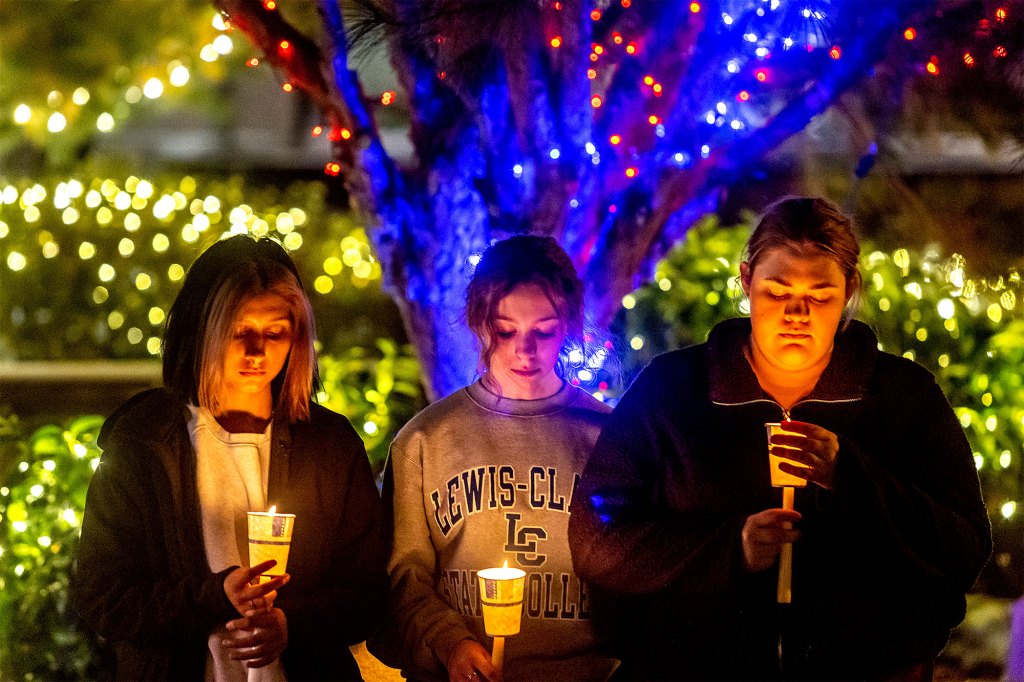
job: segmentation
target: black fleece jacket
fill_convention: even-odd
[[[652,679],[877,679],[908,665],[927,662],[943,647],[950,629],[965,616],[965,596],[991,551],[990,526],[970,448],[956,417],[930,373],[911,361],[878,351],[875,334],[858,322],[838,334],[831,361],[811,394],[792,407],[791,419],[815,423],[837,434],[840,445],[833,490],[810,485],[795,492],[801,538],[794,546],[793,605],[780,610],[775,603],[776,570],[750,574],[743,568],[741,532],[746,516],[781,505],[781,491],[770,486],[765,423],[781,421],[785,411],[761,389],[742,351],[751,329],[749,319],[736,319],[717,325],[705,344],[658,356],[637,378],[609,418],[574,497],[569,535],[576,571],[590,583],[616,595],[617,605],[606,599],[605,618],[614,621],[626,673]],[[780,627],[784,654],[781,673],[778,652]]]
[[[238,615],[222,590],[226,573],[211,574],[206,560],[196,482],[196,461],[188,431],[189,410],[161,388],[136,395],[105,421],[99,441],[104,453],[89,488],[73,590],[78,611],[114,649],[117,679],[204,679],[208,632]],[[288,565],[291,581],[280,592],[275,605],[285,611],[290,640],[282,658],[288,679],[359,679],[359,670],[346,646],[363,640],[372,629],[386,599],[387,581],[379,497],[361,440],[345,418],[314,404],[309,421],[290,424],[279,418],[273,424],[268,496],[282,511],[297,514]]]

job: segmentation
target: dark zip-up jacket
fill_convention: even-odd
[[[931,662],[965,612],[965,596],[991,551],[990,527],[971,451],[959,422],[932,376],[914,362],[878,351],[875,335],[858,321],[837,335],[832,359],[811,394],[794,405],[789,415],[761,388],[742,351],[750,332],[750,320],[737,318],[716,326],[707,343],[656,357],[626,392],[604,429],[574,497],[569,534],[576,572],[617,597],[615,607],[606,599],[605,616],[616,630],[625,672],[651,679],[877,679],[909,665]],[[781,491],[770,484],[765,424],[786,417],[819,425],[837,434],[840,446],[832,491],[813,485],[795,492],[802,536],[794,546],[793,605],[780,609],[775,603],[776,570],[750,574],[744,570],[741,531],[747,516],[781,505]],[[783,658],[781,672],[778,653],[781,627]]]
[[[78,611],[114,649],[117,679],[201,680],[204,676],[208,635],[213,628],[239,616],[222,590],[228,570],[212,574],[205,553],[196,480],[196,460],[188,430],[189,410],[161,388],[136,395],[106,421],[98,441],[105,452],[89,487],[73,589]],[[359,679],[359,670],[346,646],[364,640],[376,622],[386,598],[387,582],[379,497],[361,440],[346,419],[314,403],[309,421],[290,424],[278,417],[273,424],[267,500],[297,517],[287,566],[291,579],[274,602],[287,617],[289,643],[282,657],[287,679]]]

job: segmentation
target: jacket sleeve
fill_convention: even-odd
[[[76,607],[86,621],[106,639],[148,642],[206,634],[214,624],[226,622],[236,614],[223,589],[223,580],[233,567],[219,573],[190,574],[180,579],[172,579],[170,567],[154,564],[154,553],[146,550],[176,530],[163,527],[159,522],[161,510],[155,508],[157,496],[153,492],[155,473],[146,469],[145,464],[151,457],[142,444],[127,440],[117,440],[107,445],[89,487],[78,552],[74,591]]]
[[[683,456],[671,442],[663,426],[666,400],[677,400],[660,389],[665,380],[656,361],[639,375],[614,410],[600,436],[574,496],[569,525],[569,542],[576,572],[591,584],[620,593],[649,593],[669,588],[682,592],[692,588],[706,595],[730,590],[743,573],[740,536],[745,517],[720,512],[695,510],[681,511],[669,507],[660,489],[669,458]]]
[[[347,421],[338,438],[328,445],[337,451],[329,461],[340,462],[335,470],[318,471],[318,476],[332,480],[329,490],[339,489],[340,518],[328,543],[327,567],[320,589],[303,592],[281,591],[276,603],[287,615],[290,642],[302,644],[285,651],[286,664],[290,654],[303,649],[323,651],[364,641],[378,623],[387,594],[386,551],[380,498],[363,443]]]
[[[848,533],[853,545],[875,547],[891,559],[891,566],[910,579],[937,582],[961,593],[971,588],[992,549],[991,529],[969,443],[955,415],[937,384],[930,377],[927,384],[913,391],[905,390],[898,409],[902,414],[895,427],[904,433],[895,436],[900,448],[892,454],[896,461],[885,462],[868,448],[841,436],[835,486],[831,501],[841,532]]]
[[[438,558],[432,542],[425,514],[421,460],[421,440],[413,433],[405,437],[401,434],[392,446],[386,469],[383,493],[385,512],[388,516],[392,540],[391,554],[388,564],[391,586],[390,616],[387,626],[371,645],[371,651],[385,662],[417,675],[430,676],[444,674],[449,656],[457,643],[473,636],[460,615],[438,596],[436,589],[439,580]]]

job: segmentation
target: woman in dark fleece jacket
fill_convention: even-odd
[[[704,344],[659,356],[638,376],[613,413],[598,442],[574,498],[569,537],[577,573],[611,594],[605,615],[617,632],[624,677],[643,679],[931,679],[931,661],[965,613],[965,596],[991,550],[990,528],[970,448],[956,417],[931,375],[912,361],[879,351],[876,336],[861,322],[841,322],[861,284],[857,263],[859,249],[848,219],[824,199],[790,198],[772,205],[751,236],[740,279],[752,316],[718,324]],[[805,466],[781,465],[810,484],[796,490],[795,512],[780,508],[781,491],[770,484],[765,423],[782,421],[790,436],[772,436],[773,451]],[[794,543],[792,605],[776,605],[776,565],[783,543]]]
[[[346,646],[366,639],[386,598],[387,582],[379,498],[361,440],[346,419],[309,401],[316,380],[313,317],[293,262],[277,242],[238,235],[211,246],[193,265],[169,315],[164,342],[164,388],[143,392],[124,405],[104,423],[99,442],[105,453],[89,487],[75,581],[75,603],[85,619],[113,647],[117,679],[297,680],[359,679],[359,670]],[[248,568],[246,511],[264,511],[271,505],[296,516],[286,574],[252,585],[262,573],[274,574],[272,561]]]

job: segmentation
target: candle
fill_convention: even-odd
[[[494,644],[492,652],[492,664],[501,675],[503,664],[504,637],[518,634],[520,630],[525,577],[525,572],[517,568],[509,568],[507,559],[502,567],[483,569],[477,573],[482,602],[485,630],[488,635],[494,637]]]
[[[249,548],[249,563],[250,567],[271,559],[276,560],[277,564],[261,576],[261,581],[268,580],[273,577],[284,574],[286,570],[291,538],[296,515],[276,513],[276,504],[266,512],[247,512]]]
[[[777,590],[777,603],[788,604],[792,602],[792,552],[793,548],[792,543],[784,543],[781,549]],[[783,490],[783,508],[792,511],[795,507],[794,503],[795,491],[794,487],[786,486]],[[785,528],[792,528],[792,523],[785,523]]]

